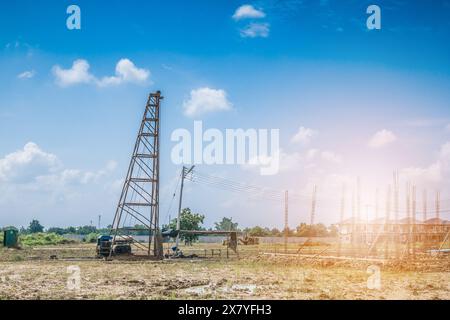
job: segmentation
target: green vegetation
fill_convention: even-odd
[[[221,222],[216,222],[215,225],[216,230],[223,231],[234,231],[238,230],[238,223],[233,223],[232,218],[223,217]]]
[[[271,233],[269,229],[268,228],[264,228],[259,226],[254,226],[256,227],[248,228],[244,229],[244,232],[248,233],[251,236],[256,236],[260,237],[267,236],[271,236]]]
[[[42,233],[44,231],[44,227],[40,224],[38,220],[32,220],[27,230],[29,234],[30,233],[32,234],[35,233]]]
[[[101,235],[98,233],[91,233],[87,235],[83,240],[84,241],[87,243],[96,243],[98,238]]]
[[[46,232],[59,234],[60,235],[69,234],[88,235],[92,233],[109,233],[109,228],[103,229],[98,229],[94,226],[83,226],[75,227],[71,226],[66,228],[56,227],[52,227],[48,228]]]
[[[53,233],[33,233],[31,234],[20,235],[20,237],[19,237],[21,245],[28,246],[51,245],[56,245],[63,244],[74,243],[77,241],[73,240],[67,239],[63,237],[60,235]]]
[[[26,246],[54,245],[78,242],[75,240],[67,239],[62,235],[72,234],[84,235],[83,242],[91,243],[95,243],[99,235],[109,233],[109,227],[104,229],[98,229],[94,226],[66,227],[67,228],[53,227],[49,228],[44,232],[44,228],[39,221],[34,219],[30,223],[28,228],[21,227],[19,237],[20,244]],[[302,222],[296,229],[288,229],[288,236],[307,237],[336,237],[338,234],[338,229],[336,225],[332,225],[328,228],[323,224],[319,223],[312,226]],[[205,216],[200,214],[191,212],[190,208],[186,208],[182,211],[180,224],[181,230],[205,230],[202,226]],[[266,227],[256,226],[250,228],[246,228],[242,230],[252,236],[262,237],[269,236],[276,237],[284,235],[284,230],[279,230],[275,228],[270,229]],[[233,222],[232,218],[223,217],[221,221],[215,223],[215,230],[232,231],[240,231],[237,222]],[[198,240],[198,235],[191,235],[185,234],[180,237],[182,241],[189,245]],[[135,225],[133,229],[143,229],[130,232],[131,235],[148,235],[148,230],[142,225]],[[169,224],[162,227],[162,230],[176,230],[177,219],[175,217]],[[0,246],[3,246],[3,230],[10,227],[0,228]]]
[[[205,216],[197,213],[192,213],[188,207],[182,210],[180,218],[180,230],[202,230],[202,226]],[[192,244],[193,242],[198,240],[198,235],[186,234],[182,234],[179,239],[183,240],[186,244]],[[177,221],[177,217],[170,222],[168,226],[163,226],[163,230],[171,229],[176,231]]]

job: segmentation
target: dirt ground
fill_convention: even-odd
[[[0,249],[0,299],[446,299],[450,299],[450,266],[448,257],[432,262],[433,267],[411,268],[373,263],[356,263],[320,261],[310,259],[273,256],[257,253],[227,258],[185,259],[157,261],[107,261],[91,259],[94,251],[94,245],[68,246],[18,250]],[[50,261],[49,256],[57,253],[58,259]],[[61,259],[63,255],[70,260]],[[201,252],[206,248],[200,247]]]

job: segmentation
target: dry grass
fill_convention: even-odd
[[[60,257],[78,256],[82,257],[93,256],[95,246],[83,244],[75,247],[73,245],[17,251],[13,250],[0,250],[0,299],[206,299],[396,299],[450,299],[450,272],[448,259],[440,262],[441,269],[413,271],[402,271],[393,267],[381,266],[381,289],[367,289],[367,280],[370,275],[367,271],[368,263],[353,264],[309,261],[304,259],[269,257],[262,255],[251,255],[257,248],[244,248],[241,252],[241,258],[222,259],[166,260],[161,262],[143,261],[125,261],[79,260],[75,261],[47,260],[51,254],[56,254]],[[78,265],[81,272],[81,290],[68,290],[67,285],[67,266]],[[194,249],[202,252],[207,246],[197,245]]]

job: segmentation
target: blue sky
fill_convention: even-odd
[[[201,120],[207,128],[280,128],[283,170],[276,176],[265,177],[239,166],[200,166],[198,170],[277,189],[308,194],[315,183],[319,185],[318,221],[336,222],[335,198],[342,181],[351,185],[358,174],[363,182],[365,203],[372,203],[374,188],[386,188],[394,169],[401,171],[402,181],[411,180],[422,188],[449,193],[450,137],[450,1],[296,1],[135,1],[18,1],[0,4],[0,225],[25,225],[34,217],[47,225],[87,224],[101,213],[105,224],[111,221],[147,94],[160,89],[165,97],[163,117],[161,220],[175,214],[175,205],[168,210],[179,167],[171,163],[171,132],[178,128],[193,129],[193,120]],[[231,216],[243,226],[258,224],[281,227],[283,204],[264,201],[249,201],[237,195],[188,184],[185,204],[207,216],[207,226],[224,216]],[[191,98],[191,91],[200,88],[223,90],[231,107],[228,111],[209,112],[191,117],[185,115],[183,104]],[[85,80],[61,85],[54,69],[70,70],[74,61],[81,59],[90,66]],[[291,202],[291,226],[308,219],[309,198]],[[381,7],[382,30],[368,30],[366,9],[371,3]],[[81,30],[68,30],[66,9],[71,3],[81,7]],[[138,74],[130,79],[114,72],[121,59],[127,59]],[[234,19],[233,15],[242,5],[250,5],[262,16]],[[292,142],[301,126],[312,134]],[[244,33],[252,25],[258,27],[252,37]],[[377,137],[382,143],[370,143]]]

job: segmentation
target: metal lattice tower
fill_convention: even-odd
[[[162,244],[159,226],[159,182],[160,154],[159,149],[160,143],[159,139],[160,135],[160,100],[163,99],[159,91],[149,95],[135,144],[134,149],[116,211],[111,230],[114,245],[117,237],[123,238],[130,237],[130,232],[135,231],[148,231],[149,238],[148,245],[136,242],[132,242],[139,250],[144,251],[150,256],[162,258]],[[137,224],[140,228],[135,228]]]

